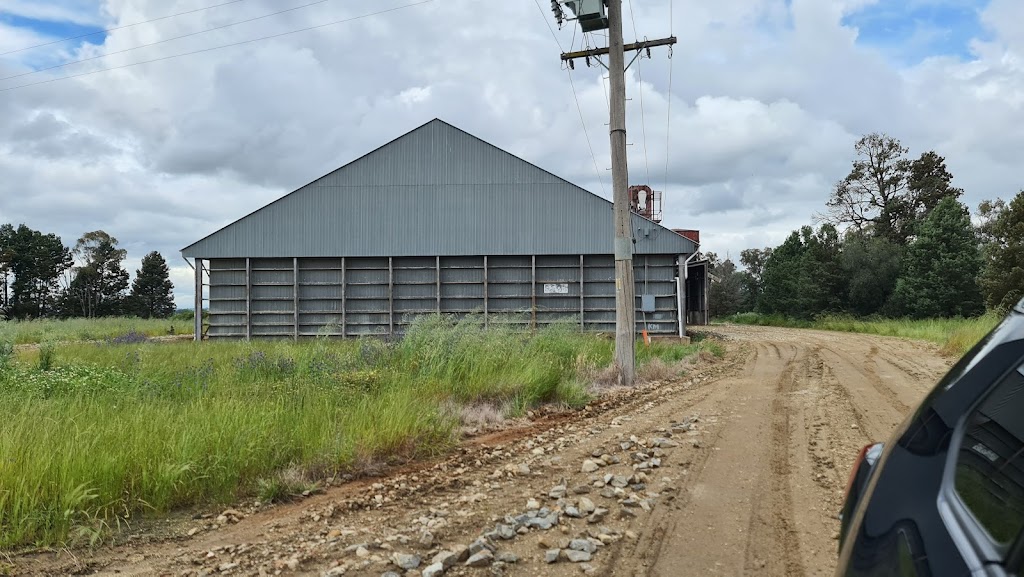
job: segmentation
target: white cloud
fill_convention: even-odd
[[[158,249],[171,264],[179,305],[190,303],[192,271],[180,261],[178,250],[233,220],[437,116],[598,193],[609,184],[607,109],[602,69],[578,65],[573,77],[598,164],[596,173],[559,51],[533,3],[488,3],[448,0],[363,20],[226,49],[0,93],[0,218],[59,233],[69,245],[86,230],[104,229],[121,240],[134,259]],[[670,96],[668,50],[655,48],[652,60],[642,60],[647,153],[645,159],[636,68],[627,77],[631,182],[646,180],[666,193],[666,225],[701,229],[706,249],[736,257],[742,248],[775,244],[821,211],[832,184],[849,170],[854,140],[868,131],[884,131],[904,140],[915,155],[932,148],[945,156],[970,205],[986,197],[1011,195],[1022,186],[1016,153],[1024,144],[1024,32],[1014,23],[1024,20],[1021,2],[997,0],[981,15],[993,37],[973,44],[974,62],[935,57],[907,69],[856,42],[857,31],[840,25],[843,16],[868,4],[862,0],[677,0],[674,27],[667,21],[668,1],[635,2],[638,35],[653,38],[676,33]],[[77,66],[73,71],[86,71],[226,44],[380,10],[381,2],[355,0],[322,5]],[[121,49],[283,9],[269,0],[251,1],[114,32],[99,47],[81,46],[79,57]],[[197,2],[106,0],[101,11],[114,27],[201,6]],[[30,36],[11,41],[0,27],[0,46],[35,42]],[[575,35],[569,26],[557,34],[565,48]],[[665,189],[666,137],[669,183]],[[627,37],[633,37],[627,8]]]
[[[26,28],[13,26],[0,21],[0,53],[6,53],[14,51],[18,51],[26,47],[43,43],[52,39],[33,30]],[[0,75],[5,77],[18,73],[13,66],[9,65],[5,66],[4,62],[0,59]]]

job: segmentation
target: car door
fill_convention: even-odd
[[[1008,574],[1017,577],[1024,575],[1024,530],[1017,539],[1017,543],[1009,553],[1006,564]]]
[[[1002,575],[1019,572],[1019,559],[1014,556],[1019,549],[1019,540],[1024,528],[1024,366],[1019,366],[1008,372],[969,410],[956,427],[950,448],[950,457],[939,502],[940,515],[968,567],[976,575]]]

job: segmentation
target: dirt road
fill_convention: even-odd
[[[866,442],[884,440],[951,364],[927,344],[871,336],[749,327],[714,327],[728,343],[726,360],[699,364],[678,381],[607,394],[582,412],[545,415],[523,425],[467,441],[457,454],[436,462],[413,465],[384,477],[345,484],[296,504],[273,507],[242,507],[219,519],[187,520],[170,528],[173,538],[85,553],[47,553],[13,559],[16,574],[106,573],[123,575],[280,574],[343,575],[443,575],[708,575],[829,576],[834,568],[840,502],[852,459]]]

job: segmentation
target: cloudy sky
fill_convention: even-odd
[[[560,66],[559,50],[604,44],[605,37],[554,27],[548,0],[438,0],[365,18],[359,17],[419,0],[0,0],[0,220],[59,234],[69,246],[83,232],[103,228],[128,248],[130,269],[151,249],[165,254],[172,268],[179,305],[189,306],[191,272],[178,251],[196,239],[437,116],[603,196],[609,195],[606,81],[600,69],[579,64],[571,74]],[[1024,186],[1020,168],[1024,144],[1024,1],[1011,0],[625,0],[625,38],[679,36],[671,61],[667,49],[656,49],[627,72],[630,180],[666,190],[665,225],[702,230],[703,249],[736,257],[744,247],[774,245],[822,209],[832,184],[848,172],[856,138],[879,130],[901,139],[914,156],[932,148],[944,156],[973,209],[982,198],[1009,197]],[[344,22],[222,49],[216,47],[340,21]],[[194,12],[135,26],[129,25],[188,11]]]

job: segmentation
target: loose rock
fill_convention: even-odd
[[[438,564],[442,565],[444,569],[450,568],[460,561],[458,557],[458,554],[450,551],[441,551],[433,557],[432,564]]]
[[[513,564],[518,563],[519,557],[514,554],[510,552],[501,552],[497,557],[498,561],[509,564]]]
[[[592,513],[596,510],[596,505],[589,498],[583,497],[579,499],[578,507],[583,514],[588,515]]]
[[[459,547],[454,550],[456,557],[457,562],[463,562],[467,560],[472,553],[471,552],[468,547]]]
[[[418,547],[425,549],[429,549],[433,547],[435,543],[435,539],[433,534],[429,531],[423,531],[420,536],[418,540]]]
[[[567,487],[563,484],[554,487],[549,493],[549,497],[552,499],[561,499],[565,497],[567,492]]]
[[[588,552],[584,551],[570,550],[566,550],[564,553],[566,557],[570,562],[577,563],[586,562],[592,560],[592,554]]]
[[[495,532],[498,537],[504,540],[510,540],[515,538],[516,534],[515,528],[511,526],[503,524],[498,524],[495,528]]]
[[[482,567],[490,565],[494,558],[494,554],[489,550],[485,549],[469,557],[465,564],[466,566],[473,567]]]
[[[598,523],[602,521],[608,516],[609,510],[604,508],[597,508],[588,518],[588,523]]]
[[[576,551],[581,551],[589,553],[592,553],[596,551],[597,547],[593,542],[588,539],[573,539],[569,545],[569,549]]]
[[[492,553],[497,549],[495,547],[485,540],[481,539],[478,539],[472,543],[469,548],[469,553],[472,555],[485,551]]]
[[[394,564],[407,571],[418,567],[421,563],[421,558],[417,555],[398,553],[392,555],[391,560]]]

